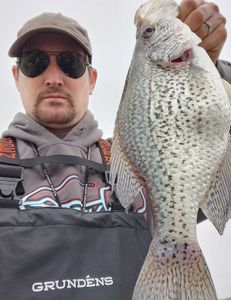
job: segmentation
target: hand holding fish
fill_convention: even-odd
[[[153,216],[153,239],[135,287],[132,300],[217,300],[215,288],[196,236],[197,215],[199,207],[222,235],[226,223],[231,216],[231,145],[229,132],[231,121],[230,85],[223,83],[213,63],[204,49],[198,46],[202,40],[187,25],[178,18],[178,4],[173,0],[150,0],[139,8],[135,16],[135,23],[137,27],[136,44],[122,97],[117,114],[112,147],[111,170],[111,183],[123,206],[128,209],[143,186],[147,192]],[[205,19],[215,23],[209,12]]]
[[[214,63],[217,61],[226,39],[227,35],[227,31],[225,27],[226,22],[226,18],[220,13],[218,5],[212,2],[207,2],[203,0],[182,0],[180,6],[179,15],[179,19],[186,23],[190,28],[194,32],[202,39],[200,46],[204,48]]]

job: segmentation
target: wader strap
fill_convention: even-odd
[[[17,159],[19,158],[15,139],[11,137],[8,137],[4,138],[0,138],[0,158],[13,159]]]
[[[106,183],[110,184],[109,183],[109,170],[110,166],[111,150],[111,140],[101,139],[97,142],[100,151],[104,166],[105,170],[105,175]]]
[[[18,200],[17,196],[23,194],[24,190],[22,185],[23,175],[24,168],[20,166],[16,165],[2,164],[1,161],[3,159],[18,160],[18,154],[15,139],[10,137],[5,138],[0,138],[0,206],[3,207],[3,206],[12,207],[18,206]],[[15,201],[9,201],[10,200],[17,200]]]
[[[67,165],[83,165],[96,170],[96,171],[103,172],[104,174],[105,169],[104,165],[77,156],[71,155],[52,155],[50,156],[45,156],[29,158],[21,159],[14,158],[16,159],[5,157],[0,157],[0,163],[15,166],[20,166],[25,168],[29,168],[46,163],[62,164]]]

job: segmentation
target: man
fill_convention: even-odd
[[[133,287],[150,241],[144,222],[139,216],[121,215],[94,215],[95,212],[105,212],[113,210],[112,204],[113,196],[104,173],[90,168],[83,163],[79,164],[71,163],[67,165],[46,163],[42,163],[24,170],[23,189],[14,196],[20,199],[19,205],[20,211],[15,214],[16,222],[10,241],[14,241],[14,250],[17,255],[17,263],[6,255],[12,251],[12,246],[0,236],[1,242],[7,250],[2,256],[2,270],[6,270],[6,275],[0,273],[0,295],[4,295],[5,299],[15,300],[20,290],[19,299],[43,299],[130,299]],[[92,56],[91,44],[85,29],[74,20],[60,14],[44,13],[28,21],[18,33],[18,37],[9,50],[9,55],[18,59],[12,71],[26,114],[18,113],[3,136],[15,138],[20,159],[45,157],[57,155],[71,155],[101,164],[103,160],[98,143],[102,135],[92,114],[88,109],[89,95],[93,94],[98,72],[91,66]],[[181,5],[180,16],[202,39],[202,45],[216,64],[220,65],[218,58],[226,38],[225,19],[215,4],[202,1],[192,1],[184,0]],[[149,219],[144,195],[140,193],[135,202],[132,210]],[[74,211],[91,212],[93,217],[83,214],[79,215],[73,232]],[[33,227],[33,233],[26,231],[12,236],[23,225]],[[99,217],[117,218],[112,223],[113,231],[110,231],[110,219],[100,223]],[[129,229],[129,235],[125,235],[124,230],[118,237],[114,235],[122,228]],[[73,210],[42,210],[38,208],[72,208]],[[99,226],[110,232],[107,240],[105,231],[95,231]],[[100,289],[107,286],[113,286],[116,290]],[[1,197],[9,198],[3,188]],[[58,231],[51,231],[54,225],[60,226]],[[99,244],[98,238],[104,236],[106,240]],[[85,225],[91,223],[90,228],[84,232]],[[108,250],[103,254],[100,250],[103,246]],[[34,242],[27,246],[29,236]],[[141,240],[138,232],[144,230]],[[40,231],[42,227],[46,227],[46,231]],[[86,234],[79,239],[82,232]],[[103,264],[105,269],[100,271]],[[67,249],[61,247],[66,244]],[[131,252],[125,250],[130,247]],[[66,225],[68,230],[63,230]],[[136,234],[131,234],[134,229]],[[15,282],[13,287],[10,282]],[[40,229],[34,230],[36,226]]]

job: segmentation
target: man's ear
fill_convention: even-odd
[[[92,95],[92,93],[93,93],[97,78],[97,70],[93,68],[90,68],[89,71],[89,82],[90,80],[89,94]]]
[[[18,85],[19,74],[19,70],[18,66],[14,65],[12,68],[12,72],[15,82],[17,89],[19,88]]]

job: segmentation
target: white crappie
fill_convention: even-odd
[[[231,150],[229,136],[231,117],[230,100],[217,71],[204,49],[198,46],[200,40],[188,27],[177,18],[178,12],[177,4],[172,0],[150,0],[137,11],[135,18],[137,29],[137,42],[117,115],[112,148],[111,169],[111,183],[124,207],[129,208],[142,185],[147,191],[152,208],[154,224],[153,240],[136,284],[133,296],[133,300],[213,300],[218,298],[208,269],[196,237],[197,208],[201,207],[206,215],[214,224],[221,234],[230,215],[231,189]]]

